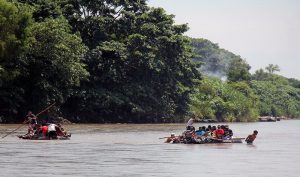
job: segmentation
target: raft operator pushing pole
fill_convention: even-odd
[[[13,133],[22,127],[27,123],[30,121],[28,120],[25,121],[18,127],[12,131],[3,136],[1,139],[3,139],[9,135]],[[39,112],[36,116],[36,117],[40,115],[46,111],[48,110],[55,105],[55,102],[43,110]]]

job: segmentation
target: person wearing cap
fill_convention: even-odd
[[[258,131],[256,130],[254,130],[252,135],[250,135],[244,140],[248,143],[246,144],[252,144],[254,140],[255,140],[258,133]]]

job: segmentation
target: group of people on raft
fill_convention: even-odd
[[[231,140],[233,136],[233,132],[229,127],[228,125],[220,125],[214,126],[216,125],[211,125],[199,127],[199,129],[195,131],[195,127],[193,125],[195,118],[191,118],[188,122],[186,128],[186,129],[182,134],[182,135],[177,136],[173,133],[171,133],[171,136],[167,138],[165,142],[168,143],[177,143],[196,144],[216,142],[220,142],[224,140]],[[249,144],[253,142],[255,139],[258,132],[255,130],[252,135],[248,136],[245,141]]]
[[[37,120],[37,116],[36,116],[30,111],[29,111],[26,117],[27,117],[27,120],[24,121],[29,123],[28,127],[28,131],[27,134],[18,137],[25,139],[58,139],[58,137],[70,137],[70,134],[67,133],[61,125],[62,124],[58,124],[48,123],[38,124]]]

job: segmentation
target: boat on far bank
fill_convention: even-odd
[[[261,116],[263,117],[259,117],[259,121],[262,122],[276,122],[277,121],[276,117],[268,116]]]
[[[283,120],[287,120],[288,118],[283,116],[279,117],[267,116],[261,116],[260,118],[259,116],[259,121],[262,122],[274,122]]]
[[[217,121],[213,119],[199,119],[198,122],[205,123],[216,123]]]

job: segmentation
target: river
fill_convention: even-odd
[[[300,120],[286,120],[275,122],[240,123],[229,123],[230,128],[234,131],[236,137],[245,137],[255,129],[260,131],[253,145],[241,144],[208,144],[204,145],[190,144],[165,144],[160,137],[168,136],[172,132],[181,133],[185,126],[184,124],[119,124],[109,125],[105,124],[93,125],[74,124],[65,127],[72,133],[71,140],[54,140],[50,141],[44,140],[20,140],[15,135],[26,133],[26,127],[0,140],[0,177],[57,177],[61,176],[78,177],[91,177],[95,176],[112,177],[138,177],[142,176],[185,177],[199,176],[204,177],[300,177],[300,145],[298,141],[300,134]],[[6,125],[0,124],[0,133],[1,137],[20,125]],[[196,123],[195,127],[206,124]]]

